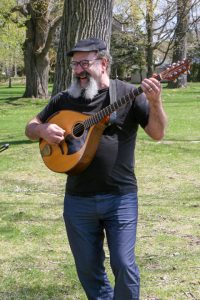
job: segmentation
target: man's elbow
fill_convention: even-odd
[[[154,140],[156,141],[160,141],[164,138],[165,134],[165,129],[161,130],[162,129],[158,130],[150,130],[147,128],[145,128],[145,131],[148,135],[150,137]]]
[[[156,141],[160,141],[164,138],[165,134],[165,132],[160,132],[162,133],[159,133],[152,135],[152,139],[154,139]]]

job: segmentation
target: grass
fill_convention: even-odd
[[[0,85],[0,144],[9,143],[10,148],[0,154],[0,299],[9,299],[20,300],[26,299],[41,300],[51,299],[58,300],[87,300],[78,281],[72,255],[67,240],[62,215],[63,198],[65,181],[65,175],[50,172],[44,165],[39,154],[38,143],[31,143],[24,135],[24,128],[27,121],[43,108],[47,101],[21,98],[24,86],[15,86],[11,89]],[[186,89],[173,90],[163,89],[163,97],[165,109],[168,115],[169,123],[166,135],[162,142],[155,142],[151,140],[140,130],[136,150],[136,171],[139,187],[139,216],[137,246],[136,252],[141,274],[141,300],[173,300],[200,299],[199,259],[200,229],[199,217],[200,197],[200,159],[199,155],[200,137],[200,84],[190,84]],[[107,254],[106,265],[112,283],[113,279],[109,264],[109,258]]]

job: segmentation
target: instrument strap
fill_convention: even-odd
[[[114,80],[110,79],[109,92],[110,100],[110,104],[112,104],[117,101],[117,84],[116,80]],[[109,120],[109,125],[113,124],[113,122],[114,124],[117,116],[117,114],[115,110],[113,113],[111,113]]]
[[[117,91],[116,80],[114,80],[110,79],[109,91],[110,99],[110,104],[113,104],[117,99]]]

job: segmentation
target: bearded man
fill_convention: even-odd
[[[150,137],[156,140],[163,139],[166,125],[166,115],[163,109],[161,97],[161,84],[154,78],[143,80],[141,87],[144,93],[137,96],[134,100],[127,103],[117,110],[114,119],[104,130],[94,158],[91,163],[81,174],[67,176],[66,189],[64,200],[64,219],[68,238],[75,261],[78,277],[89,300],[139,300],[140,282],[139,270],[135,260],[135,249],[138,209],[137,183],[134,171],[134,152],[138,127],[141,126]],[[73,73],[72,83],[68,90],[64,91],[53,97],[46,107],[33,119],[26,125],[26,135],[32,140],[44,139],[50,144],[61,144],[65,138],[65,130],[55,124],[48,123],[48,118],[60,110],[74,111],[92,115],[106,107],[110,104],[110,79],[109,75],[111,62],[111,58],[104,41],[94,38],[80,40],[67,54],[71,57],[71,66]],[[116,280],[113,288],[110,283],[104,265],[105,254],[103,246],[104,242],[104,232],[106,236],[110,255],[110,264]],[[117,98],[121,98],[136,88],[132,85],[119,80],[115,80]]]

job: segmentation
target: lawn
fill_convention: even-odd
[[[139,217],[136,254],[141,274],[141,300],[175,300],[200,299],[200,221],[200,117],[200,83],[190,83],[186,89],[170,90],[163,87],[163,98],[164,106],[168,116],[168,126],[165,138],[160,142],[151,141],[140,129],[138,136],[136,151],[136,171],[139,188]],[[87,300],[77,278],[73,258],[67,240],[62,216],[64,187],[66,179],[65,175],[51,172],[44,165],[39,153],[38,143],[28,141],[24,134],[25,124],[38,112],[43,108],[47,101],[21,98],[25,86],[18,85],[10,89],[4,86],[0,86],[0,144],[10,143],[9,149],[0,153],[0,294],[0,299],[7,300],[13,299],[18,300],[30,299],[37,300],[76,300]],[[113,277],[109,265],[109,256],[105,242],[106,258],[106,268],[113,283]]]

